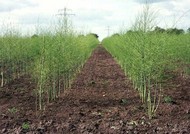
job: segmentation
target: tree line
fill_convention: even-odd
[[[154,30],[153,31],[153,32],[162,33],[175,34],[179,35],[180,34],[184,34],[185,32],[185,30],[184,29],[172,28],[165,29],[160,27],[156,26]],[[187,33],[190,33],[190,28],[188,28],[187,31]]]

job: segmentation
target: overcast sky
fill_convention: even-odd
[[[68,13],[76,15],[74,16],[70,16],[70,20],[72,20],[73,26],[78,32],[85,33],[91,32],[96,33],[100,36],[100,40],[108,35],[108,25],[110,28],[110,34],[124,30],[129,29],[134,21],[135,17],[142,8],[144,0],[0,0],[0,23],[1,33],[5,28],[16,27],[24,33],[30,33],[32,34],[36,32],[36,28],[38,27],[51,29],[52,25],[54,25],[57,19],[60,18],[55,14],[58,14],[58,10],[66,7],[72,10],[68,10]],[[174,22],[176,22],[178,28],[182,28],[187,29],[190,25],[190,12],[186,12],[190,9],[190,0],[151,0],[150,2],[153,10],[158,11],[157,19],[158,25],[164,28],[170,27],[174,25]]]

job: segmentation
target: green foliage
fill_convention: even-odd
[[[166,33],[170,34],[174,34],[179,35],[180,34],[184,34],[186,32],[182,29],[172,28],[170,28],[166,30]]]
[[[138,31],[139,32],[129,32],[125,34],[118,36],[114,36],[104,39],[102,43],[107,50],[115,57],[123,69],[126,75],[130,78],[133,83],[134,88],[138,90],[140,96],[147,109],[150,119],[154,115],[160,102],[161,92],[161,85],[164,80],[165,73],[168,70],[172,70],[177,68],[188,69],[184,65],[190,65],[190,38],[188,34],[178,35],[174,34],[172,35],[165,33],[161,33],[157,32],[153,33],[147,32],[146,33]]]
[[[93,36],[96,38],[100,37],[98,35],[94,33],[91,33],[87,35],[88,37],[88,35]]]
[[[190,28],[188,28],[187,31],[187,33],[190,33]]]
[[[128,100],[124,98],[122,99],[121,99],[120,103],[123,104],[123,105],[128,103]]]
[[[26,130],[30,129],[30,126],[28,122],[24,122],[22,125],[22,129]]]
[[[97,38],[92,35],[84,36],[78,36],[71,33],[63,34],[55,34],[45,33],[37,36],[27,37],[7,35],[0,38],[0,82],[1,86],[3,86],[11,81],[24,75],[30,75],[35,80],[37,84],[36,89],[37,100],[39,105],[38,106],[39,109],[43,109],[43,105],[47,102],[54,100],[59,97],[60,93],[67,89],[71,86],[72,80],[88,58],[93,50],[99,42]]]
[[[165,96],[164,98],[164,102],[167,103],[173,103],[173,98],[170,96]]]
[[[157,26],[156,26],[154,30],[154,32],[158,33],[162,33],[166,32],[166,30]]]
[[[17,78],[20,78],[21,75],[29,73],[29,69],[31,65],[31,64],[35,59],[39,53],[39,47],[38,49],[39,44],[36,44],[34,40],[30,38],[17,36],[5,35],[7,36],[0,37],[0,70],[2,78],[0,78],[1,82],[1,86]]]
[[[172,28],[164,29],[157,26],[156,26],[154,30],[153,31],[153,32],[160,33],[174,34],[178,35],[183,34],[186,32],[182,29]]]
[[[70,88],[70,87],[72,80],[77,72],[82,67],[84,63],[98,43],[98,41],[95,37],[91,35],[85,36],[81,36],[77,37],[77,36],[70,34],[71,35],[67,34],[68,35],[61,36],[57,36],[53,37],[48,35],[43,37],[38,41],[42,41],[41,44],[42,46],[39,57],[34,63],[34,71],[33,73],[34,77],[38,83],[39,106],[41,106],[38,108],[42,109],[42,105],[44,100],[47,99],[48,102],[57,98],[60,94],[61,87],[64,87],[64,90]],[[61,85],[61,81],[65,81],[63,85]]]
[[[9,107],[8,112],[10,112],[12,114],[14,114],[18,112],[18,109],[14,107],[10,108]]]

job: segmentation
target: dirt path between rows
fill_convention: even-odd
[[[189,89],[189,85],[188,80],[182,82],[184,83],[177,84],[179,92],[176,93],[175,85],[173,85],[174,91],[169,88],[164,92],[177,98],[175,104],[168,104],[162,103],[157,113],[156,119],[148,120],[137,93],[132,87],[131,83],[125,76],[121,68],[109,53],[101,46],[99,46],[88,60],[72,85],[72,89],[66,91],[65,94],[56,101],[48,105],[45,111],[39,114],[39,111],[36,117],[35,106],[35,96],[32,92],[33,87],[30,78],[24,77],[1,90],[0,91],[0,111],[1,109],[0,118],[0,133],[31,133],[82,134],[131,134],[138,133],[140,134],[147,133],[190,133],[190,122]],[[7,109],[11,107],[16,107],[18,110],[15,115],[11,114]],[[28,122],[30,126],[30,129],[25,130],[21,127],[24,122]],[[22,90],[22,94],[19,94],[21,89],[28,89],[27,91]],[[186,97],[180,98],[182,95]],[[21,82],[24,84],[19,84]]]

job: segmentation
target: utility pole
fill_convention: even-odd
[[[107,30],[108,34],[108,38],[110,35],[110,29],[111,31],[110,26],[108,26],[106,30]]]
[[[68,9],[65,7],[64,9],[60,9],[58,10],[58,14],[55,15],[61,16],[60,20],[59,21],[61,28],[60,26],[61,30],[61,34],[64,30],[64,34],[68,33],[68,28],[69,30],[68,23],[68,16],[71,16],[76,14],[67,13],[67,11],[71,11],[72,10]]]

